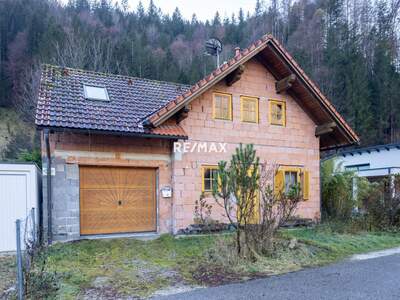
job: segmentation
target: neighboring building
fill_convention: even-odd
[[[194,205],[201,193],[210,191],[215,167],[220,160],[229,160],[240,143],[253,143],[262,162],[280,166],[275,178],[286,185],[300,180],[300,172],[306,200],[299,205],[298,215],[316,220],[320,217],[319,163],[320,151],[357,143],[358,137],[294,60],[272,36],[268,35],[243,50],[236,49],[235,56],[193,86],[51,66],[47,65],[43,67],[35,124],[42,130],[43,163],[48,175],[44,182],[45,219],[55,240],[77,239],[84,235],[114,233],[140,232],[175,233],[193,222]],[[222,219],[221,214],[215,206],[213,218]],[[184,142],[179,153],[175,142]]]
[[[348,170],[355,171],[358,176],[370,178],[370,180],[374,180],[391,175],[400,174],[400,144],[388,144],[386,145],[380,145],[361,148],[340,152],[337,156],[337,164],[340,164],[342,170]]]
[[[32,225],[39,226],[40,215],[41,193],[41,179],[40,169],[33,163],[0,162],[0,253],[0,257],[2,252],[16,251],[16,219],[21,220],[21,247],[24,248],[25,246],[24,240],[31,239]],[[33,212],[34,214],[34,220],[37,222],[33,222]]]

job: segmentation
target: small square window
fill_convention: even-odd
[[[213,106],[213,118],[215,119],[232,120],[232,96],[229,94],[218,93],[214,93]]]
[[[217,176],[217,166],[206,166],[202,168],[202,188],[203,192],[212,192],[213,190],[214,178],[218,177]]]
[[[86,99],[94,100],[109,101],[109,98],[107,90],[105,87],[100,87],[94,86],[84,85],[84,94]]]
[[[278,125],[285,126],[286,124],[286,105],[284,101],[272,100],[270,100],[270,123],[274,125]]]
[[[258,98],[252,97],[243,97],[245,96],[241,97],[241,120],[244,122],[258,123]]]

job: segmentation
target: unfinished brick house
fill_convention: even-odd
[[[277,164],[280,178],[286,186],[299,180],[298,173],[303,173],[304,200],[297,209],[298,216],[319,220],[320,215],[320,184],[319,179],[320,151],[359,142],[357,136],[326,98],[293,59],[272,36],[266,35],[244,50],[236,49],[234,57],[192,86],[45,65],[43,69],[35,122],[42,131],[42,146],[44,173],[44,191],[43,218],[49,234],[49,239],[60,240],[78,239],[87,235],[147,232],[162,233],[175,233],[193,222],[195,199],[211,190],[213,171],[220,160],[229,160],[238,144],[253,143],[262,162]],[[215,149],[180,152],[174,151],[174,142],[185,142],[189,145],[197,144]],[[215,210],[213,217],[221,220],[221,211]],[[217,148],[222,144],[225,151]]]

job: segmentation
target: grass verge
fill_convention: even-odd
[[[54,245],[48,249],[46,267],[48,272],[56,272],[59,286],[57,298],[64,299],[89,298],[100,298],[146,297],[159,290],[191,285],[215,285],[298,270],[306,267],[322,265],[340,260],[353,254],[400,246],[400,234],[382,233],[338,234],[319,227],[315,229],[296,229],[284,230],[279,233],[281,237],[273,257],[261,257],[255,262],[235,258],[228,245],[233,241],[231,235],[222,235],[187,237],[176,239],[168,235],[162,236],[156,240],[142,241],[132,239],[90,240]],[[292,245],[289,250],[288,244],[290,240]]]
[[[5,291],[6,291],[15,285],[16,273],[16,260],[14,255],[3,255],[5,256],[0,256],[0,299],[6,298]]]

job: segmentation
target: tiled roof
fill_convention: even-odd
[[[151,133],[155,135],[175,136],[178,137],[182,136],[186,136],[186,134],[182,127],[181,127],[178,125],[161,125],[159,126],[151,129]]]
[[[76,129],[82,129],[128,133],[148,134],[170,136],[187,136],[179,125],[166,125],[156,129],[145,128],[142,123],[147,117],[168,103],[179,95],[187,91],[189,87],[181,84],[108,74],[49,65],[43,65],[36,115],[36,125],[44,127],[56,127]],[[85,100],[83,84],[95,86],[106,87],[111,101]]]
[[[178,125],[164,124],[170,117],[192,100],[221,80],[238,67],[268,47],[279,53],[281,61],[288,65],[308,88],[328,114],[341,128],[336,133],[346,138],[346,144],[358,143],[359,139],[357,135],[329,101],[289,54],[272,35],[265,35],[247,48],[237,52],[234,57],[222,65],[198,82],[191,86],[174,83],[100,73],[75,69],[44,65],[42,75],[37,107],[36,122],[37,126],[113,131],[114,132],[186,137],[183,129]],[[84,99],[83,84],[106,87],[111,101],[99,101]],[[153,125],[152,129],[149,125]]]
[[[268,34],[253,43],[248,47],[236,53],[234,57],[227,62],[223,64],[208,75],[194,84],[185,92],[173,99],[163,107],[149,116],[148,121],[156,126],[160,124],[171,115],[181,106],[186,104],[220,80],[222,79],[240,65],[254,56],[270,44],[276,49],[282,52],[283,55],[287,62],[291,64],[299,75],[303,77],[306,82],[312,89],[317,98],[330,112],[337,119],[339,124],[348,132],[353,144],[359,142],[359,138],[356,134],[327,98],[322,93],[316,85],[305,73],[297,63],[283,47],[272,35]]]

